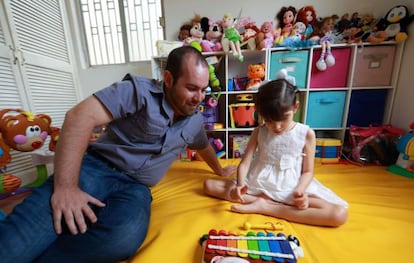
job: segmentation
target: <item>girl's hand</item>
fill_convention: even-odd
[[[248,188],[247,185],[239,186],[235,185],[230,191],[230,199],[231,197],[232,201],[242,203],[244,202],[243,197],[243,195],[247,193]]]
[[[295,192],[294,195],[294,205],[299,209],[303,210],[308,208],[309,206],[309,202],[308,195],[306,193],[300,192]]]

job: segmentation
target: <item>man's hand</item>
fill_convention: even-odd
[[[98,220],[95,214],[88,204],[95,205],[99,207],[105,207],[104,203],[84,192],[79,187],[76,187],[55,190],[51,198],[51,203],[53,214],[54,227],[57,234],[62,234],[62,215],[71,234],[86,233],[87,227],[85,216],[90,222],[94,223]]]
[[[228,177],[234,174],[237,170],[237,166],[233,165],[228,165],[230,166],[227,166],[221,169],[222,170],[218,173],[216,173],[220,176],[224,177]]]

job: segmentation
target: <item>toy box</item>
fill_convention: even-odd
[[[385,107],[388,93],[388,89],[375,89],[371,90],[358,90],[352,91],[351,96],[348,117],[347,122],[347,126],[353,125],[360,126],[368,126],[372,124],[379,124],[383,123]]]
[[[316,144],[315,161],[323,163],[335,163],[339,162],[341,151],[341,140],[332,138],[317,138],[316,140]]]
[[[350,62],[351,48],[333,48],[332,53],[335,58],[335,65],[331,67],[328,67],[325,71],[321,71],[316,67],[316,63],[321,55],[321,49],[315,49],[313,53],[312,67],[311,72],[310,84],[310,88],[336,88],[345,87],[347,83],[347,79]]]
[[[295,77],[296,82],[296,86],[300,89],[306,88],[307,80],[308,64],[309,51],[305,50],[298,51],[282,51],[272,52],[270,58],[270,62],[269,79],[276,79],[277,74],[282,68],[286,69],[289,75]]]
[[[237,103],[233,104],[230,104],[229,107],[230,114],[231,128],[243,128],[256,127],[258,124],[258,117],[255,108],[255,104],[253,103]]]
[[[232,158],[241,158],[245,151],[250,136],[248,135],[238,134],[240,135],[231,135],[229,136],[230,140],[230,146],[232,154]]]
[[[395,46],[369,46],[358,49],[358,53],[355,65],[353,84],[354,87],[379,86],[387,86],[391,85],[392,74],[395,54],[396,48]]]
[[[306,117],[306,124],[310,125],[313,128],[338,128],[342,127],[343,115],[345,104],[346,95],[346,91],[315,91],[309,93],[308,106],[307,104],[308,109]]]

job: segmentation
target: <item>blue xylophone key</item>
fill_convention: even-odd
[[[269,245],[271,252],[276,253],[282,253],[282,250],[279,243],[279,240],[269,240]],[[273,257],[273,260],[277,262],[284,262],[285,260],[283,258],[277,257]],[[269,232],[268,231],[267,236],[272,237],[276,236],[273,234],[275,233]]]
[[[280,245],[282,250],[282,253],[287,254],[293,255],[294,257],[294,253],[289,243],[289,241],[283,233],[278,233],[277,237],[283,237],[286,239],[280,241]],[[295,257],[291,258],[293,259],[287,259],[287,262],[290,263],[295,263],[297,262]]]
[[[267,240],[258,240],[259,251],[260,250],[262,252],[271,252],[270,249],[269,245],[269,241]],[[261,259],[265,261],[271,261],[272,259],[272,257],[270,256],[261,255]],[[266,235],[262,232],[258,232],[257,235],[259,237],[263,237]]]

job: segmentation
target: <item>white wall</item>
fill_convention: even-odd
[[[407,6],[411,13],[414,13],[414,1],[410,0],[349,0],[345,1],[333,0],[316,0],[308,1],[302,0],[294,1],[278,0],[280,1],[268,0],[253,1],[251,0],[211,0],[207,1],[193,0],[164,0],[164,7],[166,26],[166,36],[167,40],[176,40],[179,28],[183,23],[188,21],[196,14],[217,19],[221,19],[224,13],[230,12],[236,16],[242,8],[242,17],[251,17],[259,25],[265,21],[273,20],[276,23],[275,16],[282,6],[287,6],[292,5],[298,8],[307,5],[313,5],[317,13],[320,17],[336,14],[340,16],[346,12],[351,13],[358,11],[360,14],[371,13],[377,17],[382,17],[393,6],[402,4]],[[395,101],[395,105],[391,122],[392,124],[406,129],[410,123],[414,121],[414,107],[410,104],[414,102],[414,76],[413,72],[414,64],[414,60],[409,58],[414,58],[414,24],[412,22],[409,33],[412,36],[406,41],[404,57],[402,64],[398,91]],[[115,66],[108,66],[92,68],[88,68],[84,61],[77,61],[80,65],[78,69],[84,97],[99,89],[113,82],[119,80],[126,72],[131,72],[145,76],[151,76],[151,68],[149,62],[137,63]],[[72,19],[74,35],[79,36],[79,24]],[[82,53],[80,40],[77,36],[78,42],[74,44],[78,47],[78,52]],[[73,9],[71,5],[71,15],[74,19],[77,14]]]

